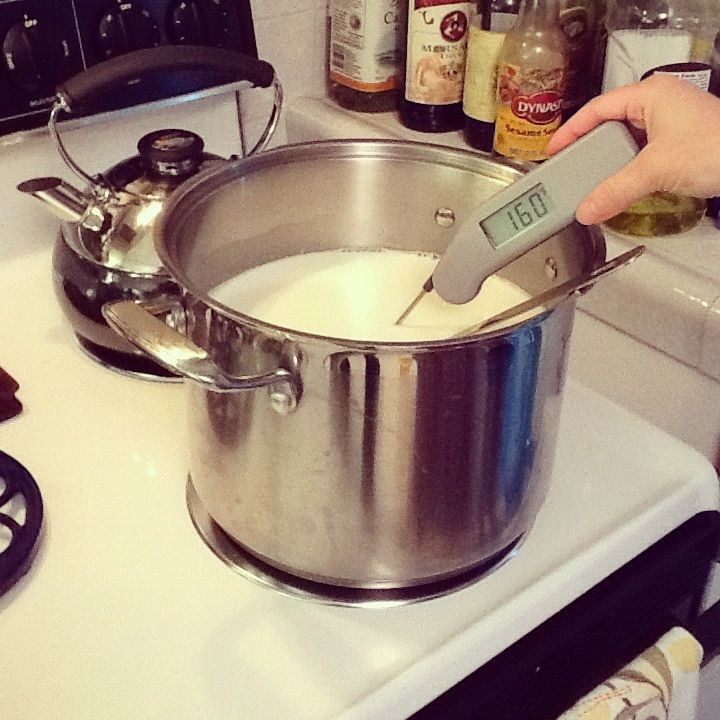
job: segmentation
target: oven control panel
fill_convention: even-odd
[[[56,85],[83,70],[110,58],[135,50],[169,44],[188,44],[220,47],[237,50],[256,57],[257,53],[249,0],[0,0],[0,42],[3,48],[0,63],[0,135],[42,126],[47,122]],[[202,90],[212,86],[213,79],[198,72],[191,77],[158,78],[156,84],[149,83],[139,94],[137,89],[122,88],[95,111],[115,109],[167,96]]]

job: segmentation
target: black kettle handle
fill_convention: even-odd
[[[246,81],[257,87],[267,88],[272,85],[275,74],[272,65],[249,55],[227,49],[189,45],[166,45],[127,53],[95,65],[67,80],[56,88],[57,95],[64,103],[66,112],[72,112],[77,109],[89,105],[101,95],[115,88],[157,73],[205,70],[215,73],[229,83]]]

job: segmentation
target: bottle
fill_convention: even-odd
[[[567,43],[559,24],[559,0],[523,0],[515,27],[507,34],[498,62],[497,112],[493,148],[497,153],[507,157],[530,161],[539,161],[547,158],[546,146],[560,124],[568,61]]]
[[[328,94],[341,106],[351,110],[363,112],[379,112],[390,111],[396,108],[399,83],[401,11],[400,7],[402,0],[329,0],[329,31]]]
[[[409,0],[406,62],[404,91],[400,104],[400,120],[406,127],[423,132],[442,132],[461,129],[463,125],[462,99],[468,28],[473,8],[473,2],[457,2],[453,0]]]
[[[508,33],[516,24],[520,6],[520,0],[492,0],[489,4],[489,29],[494,32]]]
[[[713,10],[712,0],[668,0],[660,5],[650,0],[628,4],[626,0],[609,0],[606,20],[607,42],[602,87],[604,91],[640,80],[656,72],[674,74],[708,91],[711,77],[710,59],[719,21]],[[706,206],[705,200],[667,192],[656,192],[638,201],[625,211],[605,222],[608,227],[622,233],[643,236],[658,236],[678,233],[694,227],[704,215]]]
[[[709,63],[711,67],[711,79],[709,91],[715,95],[720,97],[720,31],[713,41],[710,54]]]
[[[568,71],[563,101],[563,121],[568,118],[590,99],[600,92],[600,81],[594,73],[594,60],[605,11],[605,0],[560,0],[559,15],[559,23],[568,44]]]
[[[478,5],[478,13],[471,22],[469,31],[463,95],[463,112],[465,116],[464,133],[467,143],[477,149],[487,152],[492,151],[496,110],[497,67],[500,53],[506,34],[515,24],[519,7],[519,0],[482,0]]]
[[[635,0],[631,4],[626,0],[609,0],[606,18],[607,43],[602,88],[603,92],[638,81],[662,66],[679,63],[702,62],[707,65],[707,82],[709,85],[710,67],[709,63],[714,39],[720,21],[713,17],[712,0],[665,0],[659,4],[654,0]]]

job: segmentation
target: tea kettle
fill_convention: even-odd
[[[202,137],[190,131],[174,128],[157,130],[142,137],[137,146],[138,153],[94,177],[81,168],[68,152],[58,130],[58,117],[92,106],[93,100],[109,91],[153,73],[209,70],[223,83],[234,84],[245,82],[274,90],[273,109],[259,139],[246,156],[265,148],[277,125],[282,102],[282,88],[271,65],[255,58],[225,49],[188,46],[163,46],[133,52],[105,61],[73,77],[58,88],[47,126],[61,157],[70,170],[87,184],[82,190],[57,177],[38,177],[19,184],[17,189],[42,201],[45,207],[62,220],[53,253],[53,273],[56,295],[81,345],[90,355],[115,369],[148,363],[140,353],[108,327],[100,309],[107,302],[124,299],[138,301],[160,309],[179,305],[180,290],[166,272],[154,248],[153,231],[156,220],[170,194],[188,178],[224,158],[205,152]],[[155,368],[148,368],[153,377]]]
[[[84,258],[112,267],[119,267],[142,272],[161,271],[161,263],[153,251],[152,228],[165,200],[175,188],[209,162],[220,161],[221,157],[204,154],[204,142],[197,134],[177,129],[160,130],[145,136],[138,142],[138,155],[124,160],[101,175],[91,176],[72,159],[59,135],[57,123],[60,112],[70,113],[89,104],[98,96],[138,76],[170,69],[174,71],[206,67],[223,73],[233,81],[247,80],[264,87],[274,84],[275,100],[272,114],[261,137],[249,154],[257,152],[265,147],[276,127],[282,98],[281,88],[271,67],[263,62],[242,54],[222,49],[186,46],[164,46],[128,54],[100,64],[71,79],[57,89],[57,97],[50,115],[49,130],[60,155],[70,170],[87,183],[86,190],[79,190],[58,177],[40,177],[23,182],[17,188],[44,202],[47,208],[61,219],[77,224],[77,232],[72,239],[74,248]]]
[[[165,199],[185,180],[213,161],[223,161],[220,157],[205,153],[203,139],[194,133],[180,129],[164,129],[145,135],[138,143],[138,154],[119,163],[107,171],[90,186],[90,191],[81,191],[57,177],[39,177],[21,183],[17,188],[43,201],[48,209],[63,220],[75,224],[75,230],[67,236],[73,249],[85,259],[108,267],[146,273],[162,272],[162,265],[154,250],[152,234],[155,219],[162,209]]]

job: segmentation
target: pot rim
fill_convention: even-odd
[[[266,322],[225,305],[198,288],[176,264],[165,238],[173,236],[172,227],[183,222],[194,203],[187,201],[203,187],[208,197],[224,185],[226,177],[241,178],[258,170],[303,160],[375,158],[426,161],[471,172],[482,169],[487,176],[502,181],[509,181],[528,171],[534,164],[503,158],[495,158],[466,149],[415,141],[362,139],[340,139],[311,141],[284,145],[253,156],[231,160],[203,169],[176,189],[158,217],[153,229],[156,251],[168,275],[182,288],[183,296],[195,298],[225,317],[269,335],[279,335],[290,341],[324,343],[358,351],[431,351],[450,346],[461,346],[511,335],[520,328],[537,324],[574,299],[573,293],[548,309],[538,308],[534,314],[522,321],[503,325],[499,328],[462,337],[411,341],[384,341],[358,340],[315,334]],[[588,232],[595,250],[592,270],[601,265],[605,257],[605,243],[603,233],[595,226],[581,226]],[[422,158],[422,153],[432,154],[432,160]]]
[[[327,344],[353,351],[374,352],[402,352],[413,353],[437,350],[441,348],[464,346],[481,341],[485,342],[503,338],[514,333],[519,329],[533,327],[560,310],[560,308],[573,300],[572,294],[545,311],[541,309],[524,321],[502,326],[496,330],[482,331],[461,337],[452,337],[429,340],[405,341],[382,341],[360,340],[322,335],[284,327],[263,321],[235,310],[203,294],[196,296],[203,304],[211,308],[220,315],[268,336],[281,336],[283,340],[299,343]],[[186,289],[185,295],[195,296]]]

